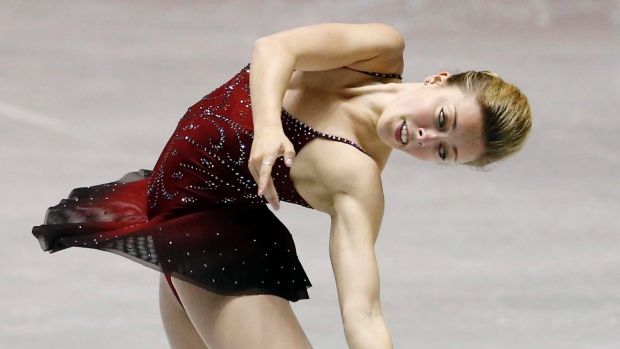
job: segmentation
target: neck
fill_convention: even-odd
[[[392,148],[383,142],[379,137],[377,133],[377,127],[379,119],[386,108],[405,93],[409,93],[414,89],[418,89],[422,87],[423,83],[410,82],[408,83],[385,83],[372,84],[345,89],[344,93],[347,98],[354,100],[356,105],[362,110],[369,111],[364,113],[354,114],[353,117],[357,118],[357,123],[361,126],[360,130],[362,135],[364,135],[360,141],[365,149],[372,154],[382,171],[391,152]]]
[[[366,122],[370,122],[376,131],[378,119],[383,112],[390,104],[404,93],[411,91],[411,89],[417,89],[421,87],[423,83],[413,82],[404,82],[401,83],[375,84],[349,88],[345,92],[348,97],[356,100],[356,104],[364,109],[369,111],[364,118]]]
[[[413,89],[417,89],[423,86],[423,83],[411,82],[405,83],[387,83],[373,84],[351,88],[348,88],[345,92],[348,97],[356,100],[356,104],[369,111],[363,116],[359,116],[364,119],[358,121],[371,125],[373,130],[377,129],[378,121],[383,112],[388,106],[405,93],[409,92]]]

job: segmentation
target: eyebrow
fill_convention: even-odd
[[[457,127],[457,111],[455,105],[453,108],[454,118],[454,120],[452,128],[454,131]]]
[[[453,106],[454,117],[454,121],[452,126],[452,130],[455,130],[457,127],[457,111],[455,106]],[[458,153],[456,148],[457,147],[453,146],[454,156],[454,162],[457,162]]]

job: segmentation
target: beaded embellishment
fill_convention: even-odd
[[[358,70],[347,67],[345,67],[345,68],[369,75],[376,77],[383,78],[393,78],[397,79],[402,80],[402,75],[397,73],[383,73],[366,71]]]
[[[174,212],[174,215],[208,208],[230,206],[262,206],[268,201],[256,194],[256,184],[248,168],[249,153],[254,135],[249,85],[250,62],[228,81],[191,106],[182,118],[161,155],[154,169],[148,184],[148,208],[150,217],[163,213]],[[294,145],[297,152],[312,140],[318,137],[351,145],[365,154],[370,156],[361,146],[348,139],[319,131],[304,123],[282,108],[281,117],[284,132]],[[296,191],[290,177],[290,170],[279,157],[272,168],[273,182],[281,200],[307,207],[312,208]],[[368,72],[361,72],[382,78],[401,76],[398,74],[391,74]]]
[[[337,141],[348,144],[353,146],[364,153],[368,155],[368,153],[359,145],[352,141],[342,137],[336,136],[321,132],[313,128],[296,118],[282,107],[282,115],[287,117],[300,126],[311,133],[323,138],[331,140]]]

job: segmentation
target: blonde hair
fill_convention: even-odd
[[[469,93],[475,97],[482,110],[483,118],[483,126],[484,148],[483,153],[478,159],[465,163],[481,170],[488,164],[502,160],[522,149],[531,129],[531,109],[526,96],[515,86],[506,82],[497,74],[490,71],[469,71],[449,76],[444,86],[457,86],[465,93]]]

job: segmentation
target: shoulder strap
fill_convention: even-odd
[[[402,75],[397,73],[383,73],[366,71],[358,70],[351,68],[347,67],[343,67],[345,68],[365,74],[381,78],[395,78],[401,80],[402,80]],[[249,70],[250,68],[250,63],[249,63],[242,69],[245,70]]]
[[[397,73],[383,73],[366,71],[358,70],[351,68],[347,67],[343,67],[352,70],[369,75],[381,78],[395,78],[401,80],[402,80],[402,75]]]
[[[354,142],[348,139],[341,137],[328,134],[317,130],[304,123],[289,113],[286,109],[282,108],[282,115],[285,116],[300,126],[301,128],[306,130],[308,132],[305,134],[312,134],[320,137],[326,139],[337,141],[351,145],[367,155],[370,156],[361,146]]]

